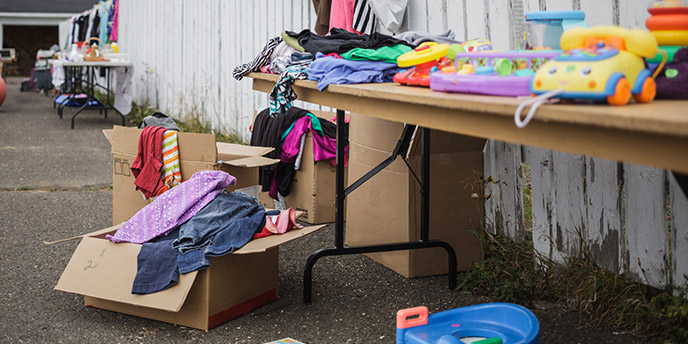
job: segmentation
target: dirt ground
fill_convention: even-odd
[[[100,131],[120,122],[117,116],[101,117],[96,110],[77,116],[75,130],[70,129],[69,120],[74,109],[65,110],[65,119],[59,119],[48,96],[18,92],[20,79],[8,79],[8,98],[0,109],[0,246],[0,343],[187,343],[262,343],[290,336],[309,344],[326,343],[395,343],[395,312],[403,308],[426,305],[432,313],[485,302],[475,296],[463,295],[447,288],[446,276],[406,279],[362,255],[323,258],[314,268],[314,298],[311,306],[301,303],[303,267],[308,256],[317,249],[332,246],[335,233],[331,225],[317,233],[280,246],[279,299],[207,332],[83,306],[83,297],[52,290],[78,242],[73,241],[47,246],[42,241],[64,238],[109,226],[111,222],[112,193],[109,189],[112,179],[110,147]],[[613,343],[622,344],[647,343],[643,338],[603,327],[582,327],[577,314],[565,311],[558,304],[544,304],[533,311],[540,322],[541,342],[562,344]]]

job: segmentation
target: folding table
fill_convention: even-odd
[[[684,193],[688,192],[688,117],[685,110],[688,106],[688,101],[661,100],[646,104],[632,104],[620,107],[598,104],[542,105],[528,127],[520,129],[515,126],[513,118],[515,110],[522,100],[516,98],[442,93],[425,88],[404,86],[391,83],[344,85],[330,85],[323,92],[319,92],[315,81],[299,80],[294,83],[293,88],[299,100],[337,108],[338,136],[342,134],[344,111],[460,134],[517,143],[645,165],[672,170]],[[346,247],[343,243],[343,201],[354,185],[344,190],[343,155],[343,143],[337,139],[337,165],[336,189],[337,213],[335,233],[335,247],[316,251],[309,258],[304,273],[304,302],[311,302],[312,266],[322,256],[422,248],[431,245],[445,247],[450,257],[449,286],[453,287],[456,282],[455,268],[451,268],[452,250],[439,242],[428,240],[427,200],[422,200],[422,234],[419,242],[360,247]],[[250,73],[254,90],[269,93],[278,79],[277,75]],[[428,187],[426,165],[423,169],[422,189]],[[427,189],[422,197],[427,198]]]
[[[63,109],[66,104],[75,100],[78,93],[85,93],[87,98],[83,101],[83,105],[72,115],[71,124],[71,128],[74,129],[75,118],[83,111],[87,109],[100,110],[107,119],[107,110],[114,110],[121,117],[123,127],[125,124],[125,115],[114,107],[110,96],[112,78],[111,73],[113,68],[122,67],[129,68],[134,65],[130,62],[91,61],[75,62],[71,62],[67,61],[62,64],[65,69],[66,81],[71,83],[71,87],[68,98],[58,105],[58,114],[62,119]],[[96,68],[103,68],[105,76],[105,84],[101,85],[97,80],[96,73]],[[95,93],[98,88],[102,89],[106,96],[104,103],[95,97]]]

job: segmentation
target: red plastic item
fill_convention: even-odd
[[[661,7],[659,8],[650,8],[649,7],[648,12],[653,15],[677,14],[688,14],[688,7]]]
[[[396,73],[393,78],[394,82],[404,85],[409,85],[429,87],[430,85],[430,74],[435,66],[438,70],[452,65],[452,61],[446,57],[442,57],[439,61],[435,60],[417,65],[402,72]]]
[[[648,17],[645,23],[647,28],[652,31],[659,30],[688,30],[688,13],[686,14],[673,14],[655,15]]]
[[[397,329],[403,329],[415,327],[425,325],[428,323],[429,312],[427,306],[421,306],[399,310],[397,313],[397,318],[396,325]],[[409,318],[415,316],[419,316],[415,318]]]

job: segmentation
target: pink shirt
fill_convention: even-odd
[[[317,131],[312,129],[310,116],[303,116],[296,120],[290,132],[286,137],[282,146],[282,150],[280,158],[282,162],[293,162],[300,151],[300,142],[301,138],[306,132],[310,131],[312,135],[313,145],[314,161],[330,160],[334,165],[336,162],[336,140],[326,136],[321,136]],[[345,162],[348,155],[348,144],[345,148]]]
[[[354,1],[355,0],[332,0],[330,16],[330,20],[329,27],[331,30],[334,27],[341,28],[353,33],[359,33],[353,29]]]

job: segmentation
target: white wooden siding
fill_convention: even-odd
[[[486,226],[489,231],[507,235],[515,240],[527,239],[526,231],[531,231],[535,249],[547,256],[562,262],[568,257],[588,254],[601,266],[655,286],[680,285],[687,283],[688,238],[688,202],[668,172],[650,168],[501,142],[490,142],[485,149],[485,176],[491,176],[496,183],[487,183],[485,192],[491,196],[485,203]],[[136,103],[154,106],[171,115],[187,119],[196,115],[217,130],[237,134],[246,141],[250,136],[248,129],[255,111],[267,107],[267,94],[252,91],[250,80],[237,81],[231,76],[234,66],[251,61],[262,49],[269,38],[277,36],[284,30],[299,31],[305,28],[313,29],[316,17],[310,0],[204,0],[194,1],[172,0],[120,0],[120,49],[129,55],[135,65]],[[440,33],[452,28],[459,40],[487,37],[497,49],[515,48],[523,22],[523,11],[579,9],[585,11],[590,25],[619,25],[630,28],[642,28],[648,15],[646,9],[652,0],[408,0],[405,29]],[[524,226],[522,162],[531,167],[533,228]],[[296,101],[296,106],[317,110],[320,106]]]

